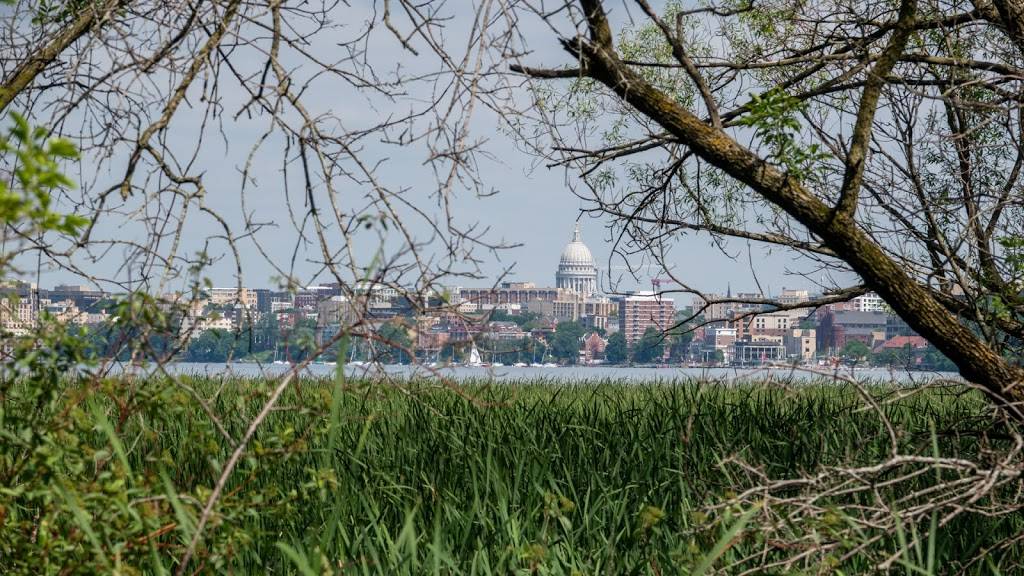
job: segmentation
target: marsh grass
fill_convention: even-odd
[[[793,389],[749,383],[726,386],[686,382],[652,385],[469,382],[451,390],[432,382],[380,383],[307,378],[289,392],[255,439],[247,458],[234,476],[208,536],[229,552],[217,564],[244,573],[322,573],[325,569],[359,574],[505,574],[510,572],[564,574],[690,574],[728,565],[761,545],[755,531],[734,529],[750,510],[728,509],[712,517],[702,510],[731,497],[754,481],[726,462],[738,458],[774,478],[793,477],[829,466],[867,464],[883,459],[892,448],[883,424],[850,386],[805,384]],[[164,474],[178,490],[195,494],[197,502],[182,501],[177,536],[186,542],[201,500],[212,484],[227,453],[202,413],[180,413],[124,429],[132,469]],[[984,399],[961,389],[940,387],[885,405],[885,412],[899,430],[902,452],[932,453],[936,440],[943,455],[970,458],[980,455],[975,431],[986,423]],[[988,518],[966,515],[928,536],[934,566],[949,567],[1024,527],[1019,517]],[[221,390],[214,407],[231,437],[238,438],[266,395],[268,383],[262,380],[189,378],[185,381],[205,396]],[[1019,547],[992,554],[981,573],[1013,565]],[[871,562],[854,559],[841,568],[848,573],[866,570]],[[880,398],[895,391],[879,385],[870,388]],[[888,538],[876,546],[897,549],[901,543]],[[924,477],[902,489],[922,486],[933,480]],[[796,525],[795,531],[821,528]]]

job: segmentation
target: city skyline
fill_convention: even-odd
[[[533,253],[533,257],[517,262],[512,268],[503,268],[500,260],[491,264],[493,274],[484,275],[493,282],[482,280],[476,282],[464,281],[451,286],[486,288],[501,282],[531,282],[539,286],[555,286],[557,281],[551,272],[557,265],[561,248],[578,230],[593,256],[597,272],[596,283],[603,293],[622,294],[651,289],[650,279],[666,276],[660,268],[639,264],[633,265],[637,278],[633,277],[620,256],[613,257],[609,266],[610,247],[599,223],[589,219],[567,221],[563,227],[539,226],[538,234],[530,234],[521,247],[509,249],[509,254],[517,251]],[[706,245],[693,237],[688,241],[696,246],[686,253],[702,262],[711,262],[712,274],[704,273],[710,266],[690,264],[674,267],[672,274],[699,291],[710,294],[725,294],[731,287],[734,291],[752,293],[758,285],[764,287],[764,294],[778,293],[787,288],[805,288],[814,291],[811,281],[806,277],[795,275],[774,263],[779,260],[788,260],[777,253],[763,258],[760,264],[769,271],[752,278],[749,263],[727,258],[717,246]],[[43,286],[72,285],[90,285],[90,279],[66,271],[37,273],[22,271],[15,279]],[[206,276],[217,287],[237,286],[232,263],[218,263],[205,270]],[[244,273],[242,286],[269,287],[277,285],[272,275],[260,280],[257,273]],[[303,285],[314,286],[335,281],[322,275],[318,280]],[[107,278],[100,278],[101,286],[111,286]],[[687,267],[702,273],[687,272]],[[615,291],[609,288],[616,283]]]
[[[596,270],[593,293],[623,296],[640,292],[655,291],[669,296],[673,294],[688,298],[696,296],[686,291],[681,291],[676,284],[663,277],[665,273],[656,270],[645,275],[638,273],[635,280],[624,270],[619,276],[626,276],[617,290],[609,290],[608,268],[599,257],[595,257],[592,243],[587,240],[581,224],[577,220],[565,235],[570,240],[559,249],[548,245],[546,256],[534,261],[531,267],[539,272],[534,276],[523,274],[509,273],[500,278],[492,276],[491,281],[465,282],[445,286],[451,288],[484,289],[496,288],[503,284],[518,284],[527,283],[542,288],[566,287],[559,278],[560,265],[565,263],[567,252],[577,244]],[[812,294],[820,294],[822,290],[815,290],[806,279],[798,286],[783,285],[776,288],[767,282],[757,281],[745,282],[742,274],[737,274],[739,281],[734,282],[727,277],[721,278],[709,289],[701,289],[698,284],[692,286],[703,294],[721,297],[729,293],[740,295],[758,295],[766,298],[776,296],[787,290],[806,290]],[[96,288],[78,276],[41,275],[37,283],[36,278],[23,276],[15,280],[30,284],[40,289],[79,286],[91,291]],[[274,284],[254,282],[247,276],[241,284],[243,288],[278,290]],[[239,284],[232,278],[228,283],[212,283],[213,289],[235,289]],[[335,283],[331,280],[322,282],[316,282],[299,287],[310,289]],[[101,290],[105,293],[118,294],[115,290]],[[756,290],[759,285],[764,287],[763,293]],[[361,282],[356,281],[351,283],[353,287]],[[680,275],[683,282],[687,277]]]

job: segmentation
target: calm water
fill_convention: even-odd
[[[762,379],[767,378],[800,381],[817,380],[837,374],[841,377],[862,380],[881,380],[907,383],[922,382],[940,378],[958,378],[957,374],[949,373],[861,368],[851,371],[848,367],[835,372],[813,372],[808,369],[683,368],[611,367],[488,367],[449,367],[430,369],[420,366],[379,366],[344,366],[345,373],[350,376],[443,377],[457,380],[469,378],[487,378],[495,380],[543,380],[567,382],[593,382],[605,380],[615,380],[637,382],[668,381],[676,379],[695,379],[721,381],[725,382],[750,378]],[[238,363],[173,363],[167,368],[174,374],[206,375],[271,376],[281,375],[292,369],[289,365]],[[311,364],[302,373],[317,376],[328,376],[334,374],[338,367],[324,364]]]

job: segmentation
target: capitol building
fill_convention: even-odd
[[[487,288],[459,288],[460,310],[468,313],[499,309],[515,313],[526,311],[562,321],[577,321],[586,328],[606,328],[610,320],[614,324],[618,319],[618,308],[617,303],[598,293],[598,272],[594,258],[590,250],[582,241],[580,230],[577,223],[570,241],[561,252],[557,268],[554,287],[539,287],[531,282],[502,282],[500,286]]]
[[[597,293],[597,271],[594,259],[590,250],[582,241],[579,227],[577,223],[571,240],[565,247],[561,254],[556,275],[556,288],[572,291],[583,296],[590,296]]]

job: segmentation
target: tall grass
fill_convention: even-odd
[[[892,448],[881,418],[867,410],[855,389],[838,385],[807,385],[791,390],[753,383],[729,386],[684,382],[650,385],[469,382],[453,390],[428,382],[385,384],[307,379],[290,391],[262,429],[226,493],[223,519],[210,525],[211,538],[231,539],[232,555],[219,560],[222,568],[244,573],[322,573],[326,567],[352,574],[505,574],[514,572],[556,574],[692,574],[727,565],[754,549],[732,531],[748,510],[725,511],[725,517],[710,519],[699,510],[726,499],[755,481],[724,462],[735,457],[778,479],[839,465],[869,464],[886,457]],[[984,418],[985,400],[964,390],[936,389],[886,405],[886,414],[899,429],[902,452],[932,454],[936,438],[943,456],[977,457],[981,448],[976,436],[951,432],[977,429]],[[201,413],[185,413],[135,424],[137,439],[128,452],[134,469],[161,470],[174,486],[202,494],[213,482],[230,447],[198,449],[195,440],[208,437],[209,419]],[[934,565],[953,570],[957,562],[1024,528],[1020,517],[987,518],[965,515],[930,535]],[[266,381],[193,378],[187,382],[205,396],[221,388],[215,409],[231,437],[238,439],[265,397]],[[974,566],[980,574],[1011,567],[1021,549],[1012,547],[990,555],[989,564]],[[866,570],[870,564],[854,558],[841,568],[848,573]],[[934,481],[927,475],[904,487],[908,489]],[[872,391],[882,396],[892,391],[876,385]],[[898,547],[900,542],[884,540],[876,545]],[[198,503],[182,502],[193,515]]]

